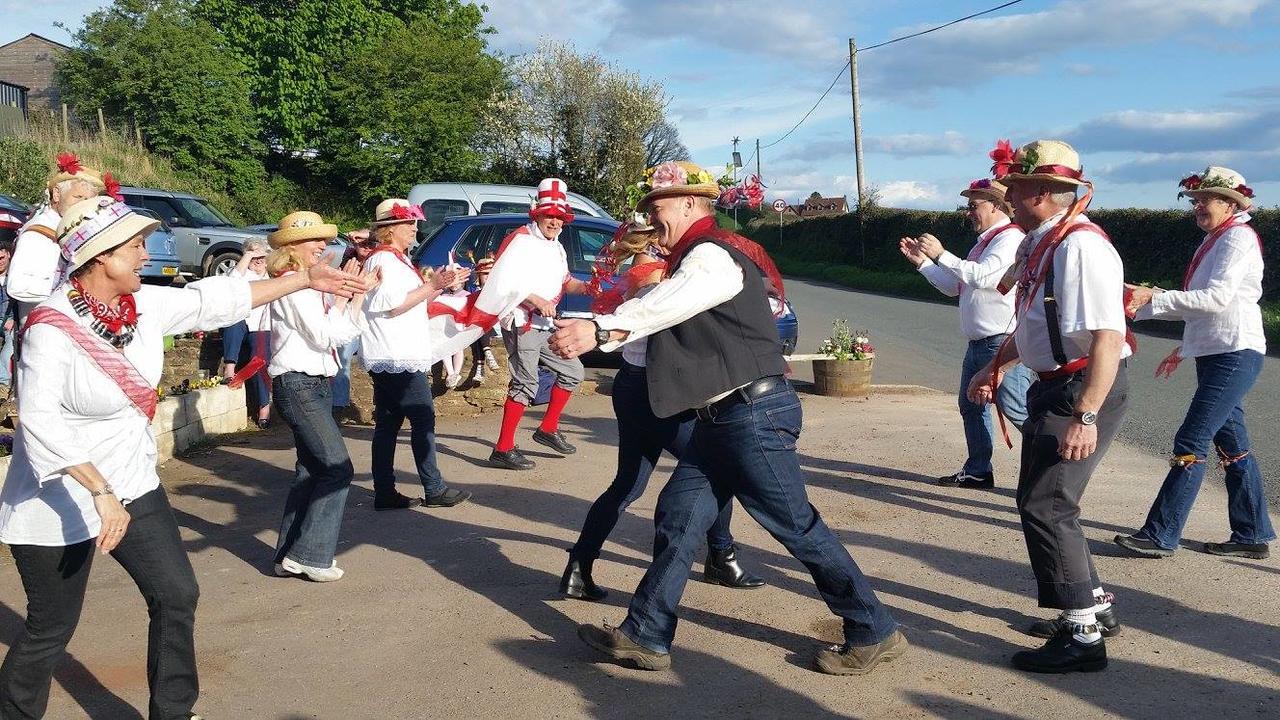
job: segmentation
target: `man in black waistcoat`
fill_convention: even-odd
[[[637,210],[649,213],[651,224],[658,228],[658,244],[669,251],[668,277],[646,295],[623,304],[614,313],[587,320],[556,321],[559,327],[550,344],[554,351],[569,359],[597,347],[610,352],[626,341],[648,337],[648,387],[653,410],[660,418],[688,412],[697,415],[690,444],[658,500],[655,516],[654,560],[634,594],[627,617],[619,627],[583,625],[578,632],[583,641],[613,658],[649,670],[666,669],[677,622],[676,611],[702,538],[722,507],[733,498],[811,572],[819,592],[832,611],[843,619],[845,643],[819,651],[815,660],[818,669],[829,674],[862,675],[904,653],[908,643],[854,561],[809,502],[796,451],[802,416],[800,401],[784,377],[785,367],[774,319],[766,295],[766,281],[780,295],[784,287],[775,266],[758,244],[716,227],[714,205],[719,190],[712,175],[689,163],[665,163],[650,171]]]

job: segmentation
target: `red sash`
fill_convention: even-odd
[[[983,253],[994,239],[1005,231],[1018,228],[1014,223],[1008,223],[991,229],[979,235],[979,240],[966,256],[966,260],[971,261],[976,261],[980,259]],[[960,281],[960,287],[965,288],[966,284]],[[1000,293],[1005,294],[1006,290]]]
[[[120,388],[138,411],[150,421],[154,417],[158,400],[156,391],[142,376],[136,367],[119,351],[77,323],[67,315],[50,307],[38,307],[29,314],[23,333],[38,324],[49,324],[61,330],[73,340],[105,375]]]
[[[671,250],[668,260],[668,274],[674,272],[684,255],[696,241],[708,238],[722,242],[732,247],[748,257],[768,279],[780,300],[785,300],[785,293],[781,275],[776,266],[765,250],[756,243],[741,236],[718,227],[714,215],[697,220],[685,233]]]
[[[1195,253],[1191,262],[1184,274],[1182,287],[1184,291],[1189,289],[1191,280],[1204,258],[1215,245],[1218,239],[1227,231],[1235,227],[1244,227],[1254,234],[1259,246],[1259,250],[1266,256],[1261,239],[1253,228],[1246,223],[1237,221],[1233,218],[1225,222],[1212,232],[1200,246]]]

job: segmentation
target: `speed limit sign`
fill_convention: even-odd
[[[782,199],[778,199],[773,202],[772,206],[775,211],[781,213],[785,211],[787,207],[786,201]]]

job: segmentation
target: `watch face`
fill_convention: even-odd
[[[1081,422],[1086,425],[1090,425],[1095,424],[1097,418],[1096,413],[1092,412],[1083,412],[1078,416]]]

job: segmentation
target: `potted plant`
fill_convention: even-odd
[[[817,394],[844,397],[870,397],[872,367],[875,354],[866,331],[853,332],[845,319],[836,319],[833,323],[832,334],[822,342],[818,351],[826,358],[813,360],[814,389]]]

